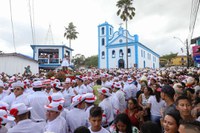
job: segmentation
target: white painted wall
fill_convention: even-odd
[[[4,72],[10,75],[16,74],[19,73],[23,74],[25,69],[29,64],[30,66],[30,68],[32,72],[32,74],[35,74],[39,72],[39,67],[37,62],[26,59],[16,56],[4,56],[0,57],[1,62],[0,65],[0,73]]]

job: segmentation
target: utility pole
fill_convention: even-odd
[[[189,52],[188,40],[186,39],[185,43],[178,37],[173,37],[174,39],[178,39],[185,47],[186,48],[186,52],[187,64],[187,68],[191,67],[190,66]]]

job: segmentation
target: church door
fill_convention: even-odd
[[[118,64],[118,68],[124,68],[124,60],[123,59],[119,59]]]

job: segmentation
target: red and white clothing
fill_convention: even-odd
[[[102,126],[105,126],[110,125],[111,122],[113,122],[114,118],[113,108],[111,103],[109,99],[107,98],[104,99],[104,100],[99,103],[99,105],[102,109],[103,111],[102,122]]]

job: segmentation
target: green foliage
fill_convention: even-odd
[[[49,79],[57,74],[53,71],[49,71],[46,75],[47,79]]]
[[[169,60],[177,56],[178,53],[172,53],[172,52],[169,54],[167,54],[160,57],[161,58]]]
[[[85,66],[88,67],[97,67],[98,65],[98,55],[96,55],[86,58],[85,62]]]
[[[78,68],[84,65],[85,63],[85,56],[80,54],[77,54],[73,57],[72,62],[73,62],[75,67]]]

